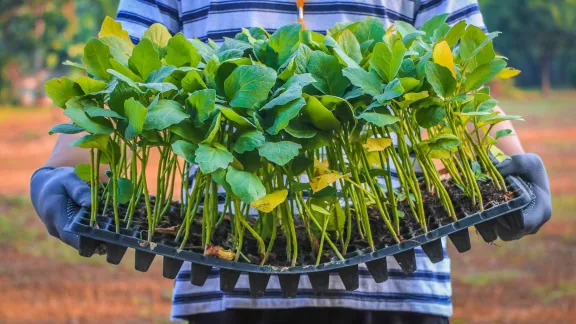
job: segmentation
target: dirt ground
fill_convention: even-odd
[[[27,197],[29,177],[49,156],[57,137],[46,135],[50,126],[64,119],[58,109],[29,109],[0,107],[0,323],[167,323],[169,319],[172,281],[160,277],[160,262],[156,261],[148,274],[133,271],[133,257],[128,253],[122,264],[115,267],[107,264],[100,258],[85,259],[77,256],[75,251],[48,237],[30,205]],[[485,245],[478,236],[473,234],[473,251],[460,255],[451,247],[454,309],[453,323],[573,323],[576,314],[576,218],[572,213],[576,206],[576,129],[572,123],[576,118],[573,103],[576,99],[576,92],[558,92],[546,100],[530,93],[520,100],[502,100],[501,105],[507,112],[526,116],[527,122],[516,125],[520,137],[527,151],[538,153],[546,163],[552,182],[554,212],[552,220],[536,235],[516,242],[498,242],[494,245]]]

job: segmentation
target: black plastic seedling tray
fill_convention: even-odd
[[[421,246],[431,262],[436,263],[442,261],[444,257],[440,238],[447,236],[460,253],[468,251],[471,247],[468,227],[474,226],[486,242],[492,242],[498,238],[495,227],[496,218],[503,217],[509,225],[520,229],[524,226],[521,211],[533,198],[531,192],[521,179],[511,176],[506,179],[510,189],[515,193],[515,198],[509,202],[497,205],[449,224],[397,244],[385,247],[373,252],[361,250],[348,254],[346,259],[313,266],[279,267],[271,266],[262,266],[225,260],[185,250],[178,250],[177,245],[149,243],[142,239],[139,231],[123,229],[118,234],[109,218],[101,217],[97,219],[98,227],[90,226],[90,212],[83,208],[77,210],[72,203],[68,211],[72,219],[64,230],[80,235],[79,254],[90,258],[103,243],[106,247],[106,259],[110,263],[119,265],[128,247],[135,249],[135,270],[146,272],[156,255],[163,255],[163,276],[170,279],[175,279],[183,262],[187,261],[192,262],[191,283],[200,287],[204,284],[212,267],[220,267],[220,289],[226,293],[233,290],[241,272],[247,272],[249,276],[250,292],[253,297],[263,296],[271,274],[278,275],[283,296],[287,298],[296,297],[299,279],[302,274],[307,274],[314,291],[318,293],[326,292],[329,288],[329,272],[337,272],[347,290],[355,290],[359,287],[358,265],[364,262],[376,282],[384,282],[388,278],[386,257],[393,256],[404,272],[411,273],[416,270],[415,247]]]

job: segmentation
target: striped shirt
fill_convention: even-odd
[[[214,268],[203,287],[192,286],[190,282],[191,264],[184,264],[175,282],[173,298],[172,320],[181,320],[192,314],[223,311],[230,308],[270,309],[308,307],[342,307],[367,310],[406,311],[431,314],[449,317],[452,313],[450,274],[450,260],[446,254],[443,262],[432,264],[421,249],[416,248],[417,271],[409,275],[404,273],[393,258],[388,258],[389,280],[377,285],[364,266],[360,266],[360,285],[357,291],[346,291],[337,273],[330,276],[330,291],[320,296],[314,294],[307,276],[301,276],[297,298],[283,300],[277,276],[272,276],[263,299],[250,298],[248,277],[245,273],[241,275],[233,293],[220,292],[218,270]],[[272,32],[283,25],[296,22],[298,12],[294,0],[266,0],[262,1],[240,0],[121,0],[117,17],[136,44],[150,24],[162,23],[174,34],[182,31],[187,38],[196,38],[205,41],[209,38],[220,44],[226,36],[232,38],[243,28],[259,26]],[[448,13],[447,22],[451,25],[464,20],[485,30],[482,17],[476,0],[423,0],[415,15],[414,2],[407,0],[307,0],[304,19],[308,29],[323,33],[337,22],[357,21],[368,16],[379,18],[387,28],[395,21],[405,21],[418,27],[433,16]]]

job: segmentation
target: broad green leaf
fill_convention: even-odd
[[[82,59],[82,63],[86,66],[87,72],[92,75],[101,79],[108,81],[111,79],[111,75],[106,71],[111,68],[109,60],[112,58],[109,47],[96,38],[91,38],[87,43],[84,49],[84,55]]]
[[[317,89],[324,94],[338,96],[342,96],[349,83],[348,79],[342,74],[342,67],[336,58],[334,57],[319,51],[315,51],[311,54],[307,69],[312,75],[312,76],[316,81],[312,85]]]
[[[189,118],[190,116],[184,112],[184,108],[177,102],[172,100],[160,99],[155,107],[151,108],[146,115],[146,119],[144,123],[144,129],[164,130],[172,125],[178,124],[183,120]]]
[[[97,135],[89,134],[70,142],[69,146],[91,149],[96,149],[100,150],[104,152],[108,150],[109,136],[107,135]]]
[[[82,89],[84,93],[85,94],[89,94],[101,91],[107,88],[107,84],[101,81],[90,78],[86,76],[82,76],[75,80],[75,81]]]
[[[306,105],[304,106],[304,110],[308,116],[312,124],[319,129],[326,131],[334,131],[340,129],[340,122],[336,118],[331,111],[326,108],[317,98],[309,95],[306,99]]]
[[[431,18],[424,23],[420,29],[420,30],[425,32],[429,37],[433,36],[434,31],[441,27],[446,21],[449,15],[448,13],[444,14],[437,15]]]
[[[145,88],[149,90],[154,90],[158,92],[156,93],[163,93],[171,91],[178,91],[178,89],[174,84],[166,82],[161,82],[157,83],[139,83],[138,85]]]
[[[81,106],[77,106],[70,104],[70,100],[66,106],[68,107],[64,110],[64,114],[68,117],[78,126],[82,128],[88,132],[94,134],[98,134],[107,135],[113,132],[113,127],[109,120],[100,117],[96,117],[90,118],[83,110]]]
[[[124,112],[125,101],[131,98],[138,99],[139,95],[133,87],[124,82],[119,82],[114,89],[110,95],[110,99],[108,100],[108,104],[109,108],[115,111],[121,115],[126,116]]]
[[[494,35],[490,38],[479,28],[473,25],[469,25],[461,39],[459,51],[463,62],[471,61],[468,68],[472,70],[479,66],[487,63],[491,61],[495,58],[495,54],[492,42],[490,39],[495,37],[498,34],[491,34]]]
[[[132,81],[137,82],[143,82],[142,78],[127,67],[118,61],[112,58],[110,61],[111,69],[116,71],[118,73]],[[118,77],[122,80],[125,80],[125,78],[120,77],[116,74],[112,74]]]
[[[259,155],[274,163],[282,166],[286,164],[299,154],[299,151],[302,146],[296,143],[288,141],[282,141],[278,142],[266,142],[258,148]]]
[[[249,204],[265,196],[266,192],[265,188],[260,180],[258,176],[248,172],[242,171],[231,166],[227,168],[226,181],[230,186],[234,195],[244,202]]]
[[[420,85],[420,81],[417,79],[409,77],[404,77],[399,79],[401,85],[404,90],[404,92],[408,92],[414,89]]]
[[[48,96],[52,100],[55,105],[59,107],[64,108],[67,101],[72,98],[84,95],[83,91],[80,85],[69,79],[65,77],[60,78],[56,78],[52,79],[45,83],[45,89]]]
[[[343,30],[339,35],[337,40],[340,47],[347,56],[351,59],[357,63],[360,63],[363,57],[361,51],[360,44],[355,36],[352,32],[348,30]]]
[[[223,146],[217,143],[213,145],[205,144],[200,143],[195,153],[195,161],[199,166],[200,170],[205,174],[211,173],[219,169],[226,169],[230,163],[232,163],[234,158],[232,154]]]
[[[465,90],[469,91],[477,89],[485,84],[491,80],[506,67],[507,63],[503,60],[494,60],[478,67],[473,71],[467,75],[464,84]]]
[[[452,134],[442,134],[426,140],[422,142],[426,144],[430,149],[435,150],[449,150],[457,147],[461,142],[459,138]]]
[[[216,94],[215,90],[211,89],[205,89],[203,90],[195,91],[189,96],[186,102],[187,110],[197,125],[199,125],[208,120],[211,114],[215,107]]]
[[[133,191],[133,185],[132,181],[126,178],[118,178],[117,187],[117,199],[119,203],[124,204],[128,203],[131,199]]]
[[[84,112],[90,117],[102,117],[120,119],[124,119],[124,117],[123,117],[114,111],[112,111],[112,110],[94,106],[86,106],[84,107],[83,108]]]
[[[212,57],[216,53],[214,49],[212,48],[207,44],[197,39],[192,39],[191,42],[196,49],[199,55],[203,58],[204,62],[209,62],[209,61]]]
[[[163,48],[167,46],[169,41],[172,37],[170,33],[167,28],[163,24],[155,23],[150,26],[144,33],[142,38],[146,38],[148,39],[159,48]]]
[[[379,18],[369,17],[348,27],[354,34],[358,40],[359,43],[363,43],[372,40],[376,42],[382,41],[385,34],[385,28],[383,22]]]
[[[386,83],[392,81],[398,73],[406,52],[406,48],[402,42],[396,42],[392,50],[384,43],[378,43],[375,45],[373,55],[369,62],[370,65]]]
[[[134,44],[130,41],[126,41],[115,36],[100,37],[100,41],[107,46],[108,46],[110,53],[113,58],[119,62],[124,65],[128,65],[129,58],[133,53]]]
[[[196,67],[201,60],[201,57],[198,53],[196,49],[192,44],[182,33],[178,33],[168,41],[167,50],[167,54],[165,58],[167,64],[179,67],[185,66]]]
[[[438,106],[432,106],[425,108],[421,108],[415,113],[415,117],[418,124],[419,125],[424,128],[430,128],[439,124],[443,120],[446,115],[446,109],[442,107]]]
[[[166,78],[172,74],[176,69],[174,66],[161,66],[161,67],[154,71],[149,74],[146,80],[146,83],[159,83],[164,82]]]
[[[265,143],[265,137],[260,131],[256,130],[251,130],[241,134],[236,141],[233,146],[233,150],[241,154],[248,151],[251,151],[261,146]]]
[[[313,126],[301,123],[294,119],[295,120],[291,120],[287,127],[285,129],[286,132],[296,138],[304,139],[307,138],[312,138],[316,136],[317,132],[317,131]]]
[[[382,127],[391,125],[401,120],[398,117],[387,114],[383,114],[371,112],[364,112],[357,117],[360,119],[362,119],[367,121],[379,127]]]
[[[68,66],[69,66],[82,70],[86,71],[86,66],[82,64],[68,60],[67,60],[62,63],[62,64]]]
[[[513,135],[512,130],[508,129],[504,129],[496,132],[495,139],[497,140],[503,137],[509,136]]]
[[[454,57],[448,42],[442,41],[434,46],[433,55],[433,59],[436,64],[443,66],[449,69],[452,75],[456,80],[456,75],[454,61]]]
[[[255,128],[255,125],[254,125],[246,118],[242,116],[235,111],[233,109],[220,106],[219,109],[222,114],[230,121],[241,127]]]
[[[404,92],[404,88],[403,88],[401,83],[400,83],[399,79],[395,79],[386,85],[386,86],[383,94],[375,97],[375,98],[379,103],[383,103],[387,101],[401,96]]]
[[[524,121],[523,117],[514,115],[499,115],[496,114],[494,115],[487,116],[479,118],[481,119],[479,120],[483,123],[494,125],[504,121]]]
[[[198,145],[182,140],[178,140],[171,144],[173,152],[184,159],[186,161],[190,163],[195,163],[195,153],[198,148]]]
[[[145,38],[140,41],[140,43],[134,48],[133,53],[128,62],[131,69],[138,72],[142,79],[147,79],[147,78],[151,72],[163,66],[160,60],[158,51],[154,47],[154,45],[149,39]]]
[[[78,164],[74,169],[74,173],[82,180],[89,182],[91,181],[91,168],[90,164]]]
[[[190,70],[182,80],[181,83],[183,89],[187,92],[191,93],[198,90],[206,89],[207,87],[205,83],[197,70]]]
[[[297,46],[300,40],[300,31],[302,30],[302,26],[299,22],[294,24],[284,25],[271,35],[269,41],[269,45],[274,51],[278,53],[278,62],[281,66],[290,56],[296,45]]]
[[[269,213],[273,210],[279,205],[285,201],[288,195],[288,190],[282,189],[273,192],[251,203],[252,207],[262,212]]]
[[[109,73],[118,79],[118,80],[122,81],[128,85],[132,90],[137,92],[138,93],[143,93],[138,84],[128,77],[115,70],[111,69],[108,69],[107,72]]]
[[[84,129],[76,125],[72,124],[60,124],[53,126],[49,131],[49,135],[56,134],[54,133],[67,134],[76,134],[84,131]]]
[[[314,83],[316,81],[312,76],[310,73],[305,73],[303,74],[298,74],[294,75],[287,80],[286,83],[281,86],[281,88],[287,89],[292,87],[294,86],[298,86],[303,88],[310,84]]]
[[[379,152],[383,151],[388,147],[392,145],[392,139],[390,138],[368,138],[366,144],[362,145],[367,151],[368,152]]]
[[[362,93],[367,94],[373,96],[377,96],[382,93],[382,84],[380,80],[377,76],[362,69],[356,68],[343,68],[343,75],[348,78],[353,85],[361,89]]]
[[[220,112],[217,112],[216,117],[212,119],[212,122],[206,136],[204,140],[202,140],[202,143],[210,143],[214,142],[215,138],[219,134],[222,120],[222,115],[224,115]]]
[[[453,77],[449,69],[443,66],[437,64],[433,62],[428,62],[426,65],[426,77],[428,81],[436,93],[440,96],[445,98],[453,95],[456,88],[456,81]]]
[[[286,128],[289,124],[291,120],[295,118],[306,104],[306,102],[304,98],[301,97],[297,99],[280,106],[276,106],[274,109],[275,116],[274,117],[274,124],[266,130],[266,132],[273,135],[277,135],[280,131]]]
[[[457,23],[458,24],[453,25],[446,35],[445,38],[446,42],[449,44],[450,48],[453,48],[464,34],[467,26],[466,20],[462,20]]]
[[[133,98],[130,98],[124,102],[124,112],[126,117],[128,121],[128,127],[126,128],[125,135],[128,140],[131,140],[142,133],[144,123],[146,119],[147,113],[147,108],[138,101]]]
[[[271,89],[274,85],[276,80],[276,72],[269,68],[258,65],[244,65],[236,68],[228,78],[224,81],[224,87],[226,95],[230,100],[230,106],[234,108],[241,108],[252,109],[257,104],[267,98]]]
[[[421,91],[423,92],[413,93],[408,93],[404,95],[404,97],[405,101],[401,102],[406,105],[407,105],[415,102],[429,97],[429,93],[426,91]]]
[[[277,106],[284,105],[292,101],[297,99],[302,98],[302,88],[298,84],[287,89],[275,98],[270,101],[260,109],[271,109]]]

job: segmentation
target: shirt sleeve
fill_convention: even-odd
[[[180,0],[120,0],[116,20],[120,22],[122,26],[129,34],[134,43],[138,43],[143,34],[152,24],[157,23],[163,24],[173,35],[181,31],[180,8]]]
[[[435,16],[448,13],[449,15],[446,22],[450,25],[454,25],[460,21],[464,20],[469,24],[475,25],[485,31],[487,31],[477,0],[422,0],[421,5],[416,15],[415,26],[417,28],[421,27],[426,21]]]

